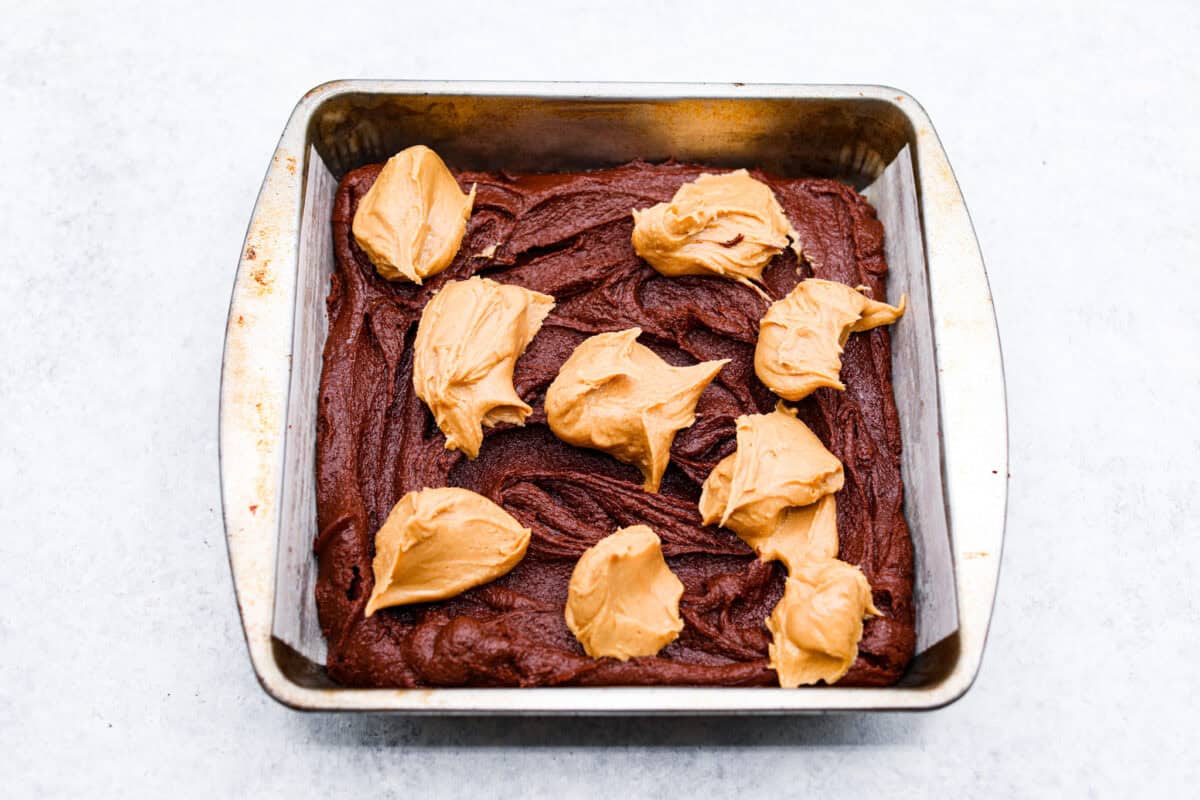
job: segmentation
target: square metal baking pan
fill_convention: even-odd
[[[254,670],[266,692],[296,709],[393,711],[411,713],[634,713],[747,714],[938,708],[960,697],[971,686],[980,664],[996,589],[1004,529],[1007,482],[1006,408],[999,341],[983,261],[959,187],[930,121],[913,97],[888,87],[839,85],[621,84],[356,81],[326,83],[303,96],[286,125],[260,191],[240,259],[227,327],[221,389],[220,447],[223,512],[237,601]],[[899,685],[885,688],[687,688],[683,687],[356,689],[335,686],[322,669],[273,636],[282,525],[288,524],[289,485],[312,480],[311,436],[298,436],[288,403],[314,402],[320,367],[318,340],[298,350],[300,309],[323,308],[324,291],[302,256],[301,223],[314,152],[336,177],[418,142],[429,144],[456,168],[546,171],[602,167],[630,160],[676,158],[726,166],[759,166],[786,176],[829,176],[863,188],[907,145],[912,156],[926,265],[935,354],[943,484],[960,624],[955,634],[916,657]]]

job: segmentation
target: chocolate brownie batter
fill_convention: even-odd
[[[332,679],[354,686],[685,684],[696,685],[777,685],[766,658],[770,637],[763,623],[783,593],[784,571],[778,564],[759,562],[736,534],[701,524],[697,503],[702,482],[718,461],[734,450],[736,416],[771,411],[777,400],[754,376],[753,359],[759,320],[769,304],[749,287],[718,277],[662,277],[637,257],[631,244],[632,210],[661,202],[707,169],[694,165],[633,163],[605,171],[559,175],[457,174],[463,189],[478,184],[475,205],[461,249],[451,266],[419,286],[382,280],[350,234],[357,203],[377,177],[382,165],[363,167],[342,179],[332,217],[336,265],[328,301],[330,328],[325,350],[318,423],[318,605]],[[847,391],[821,389],[798,404],[800,417],[845,465],[845,487],[837,496],[840,558],[862,567],[882,615],[867,621],[857,660],[839,685],[884,685],[897,681],[913,651],[912,546],[902,513],[901,442],[892,388],[889,332],[881,328],[849,338],[840,372]],[[524,427],[489,428],[477,461],[444,449],[445,439],[412,387],[412,343],[423,306],[443,283],[474,274],[552,294],[558,303],[516,367],[514,388],[535,409]],[[672,364],[732,359],[698,401],[696,424],[678,433],[660,494],[646,494],[637,468],[557,440],[545,425],[544,393],[573,348],[591,334],[635,327],[645,331],[640,340]],[[393,608],[363,617],[372,582],[373,536],[397,500],[411,490],[449,485],[470,488],[494,500],[533,531],[527,555],[509,575],[447,601]],[[563,612],[571,570],[584,550],[619,527],[647,523],[661,538],[668,564],[685,586],[680,609],[686,627],[658,656],[624,661],[588,658],[566,627]],[[777,299],[808,275],[869,287],[876,299],[886,298],[882,227],[866,200],[844,185],[826,180],[776,178],[754,173],[771,186],[801,238],[808,263],[800,264],[789,250],[776,257],[764,273],[766,291]],[[494,244],[494,257],[478,257]]]

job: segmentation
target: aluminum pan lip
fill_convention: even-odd
[[[891,87],[871,85],[705,84],[350,80],[325,83],[304,94],[286,125],[264,179],[242,249],[228,316],[221,378],[219,452],[222,501],[229,558],[243,628],[255,674],[266,692],[284,705],[301,710],[389,711],[419,714],[758,714],[935,709],[960,698],[970,687],[978,673],[995,598],[1003,540],[1007,495],[1007,423],[1001,350],[982,256],[959,186],[927,114],[912,96]],[[935,683],[920,687],[820,688],[621,687],[376,689],[311,688],[292,681],[277,662],[271,636],[279,502],[283,468],[283,430],[290,379],[293,311],[308,129],[314,113],[328,99],[349,93],[505,96],[586,100],[769,99],[873,100],[887,103],[906,117],[916,133],[915,153],[938,370],[945,489],[959,607],[959,654],[952,670]]]

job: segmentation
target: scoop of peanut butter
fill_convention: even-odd
[[[705,174],[681,187],[669,202],[633,212],[635,222],[632,239],[635,251],[660,273],[669,276],[694,275],[716,275],[747,282],[761,280],[763,270],[773,257],[789,246],[789,238],[799,254],[798,236],[768,185],[751,177],[745,169],[719,175]]]
[[[808,563],[792,571],[786,582],[784,595],[767,620],[767,626],[774,638],[769,648],[770,665],[777,672],[781,687],[792,688],[824,681],[830,685],[844,676],[856,658],[866,616],[880,614],[872,604],[870,587],[858,567],[835,559],[824,559]]]
[[[755,353],[755,370],[760,380],[777,395],[791,401],[802,399],[820,387],[845,388],[840,381],[841,353],[850,333],[864,331],[896,321],[905,312],[905,299],[896,307],[872,300],[858,290],[837,282],[809,278],[800,283],[784,298],[772,304],[760,324],[760,332]]]
[[[786,509],[778,526],[765,537],[743,537],[755,550],[764,561],[779,560],[790,571],[807,562],[835,558],[838,552],[837,509],[835,495],[829,493],[810,505]]]
[[[647,347],[636,342],[642,330],[635,328],[595,335],[582,342],[567,359],[547,391],[545,403],[548,424],[557,437],[571,445],[602,450],[621,461],[637,466],[643,473],[645,491],[657,492],[668,461],[675,434],[695,421],[694,409],[701,394],[729,359],[681,367],[670,366]]]
[[[684,586],[668,567],[662,555],[659,537],[647,526],[637,525],[618,530],[584,552],[574,569],[569,585],[565,614],[566,624],[591,657],[613,657],[624,661],[630,658],[654,655],[676,638],[684,626],[678,608]]]
[[[513,385],[514,365],[555,305],[552,297],[514,285],[500,284],[489,279],[474,277],[467,280],[449,282],[427,303],[420,320],[414,344],[413,382],[417,394],[429,407],[439,428],[447,436],[446,449],[460,449],[471,458],[477,457],[483,438],[482,427],[504,422],[523,425],[532,408],[518,397]]]
[[[375,536],[376,553],[373,562],[375,584],[364,613],[369,617],[380,608],[449,598],[506,574],[524,557],[532,532],[488,498],[467,489],[446,487],[408,493],[396,504]]]
[[[843,465],[793,412],[781,403],[773,413],[741,416],[737,420],[737,450],[719,463],[703,484],[699,507],[704,524],[717,524],[732,530],[765,558],[764,549],[775,553],[791,567],[812,544],[822,553],[828,550],[831,537],[833,550],[827,557],[836,555],[837,541],[835,508],[832,503],[819,509],[801,511],[795,508],[808,506],[841,489],[844,481]]]
[[[417,145],[406,149],[389,159],[372,186],[360,201],[352,223],[352,231],[358,244],[366,253],[380,275],[389,280],[405,280],[421,285],[423,279],[444,270],[453,260],[459,249],[473,205],[475,188],[468,195],[462,192],[450,171],[435,152],[425,146]]]

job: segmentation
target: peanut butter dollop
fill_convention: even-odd
[[[417,394],[430,409],[440,430],[447,435],[446,449],[461,449],[470,459],[477,457],[482,442],[484,425],[491,427],[503,421],[521,426],[532,410],[516,393],[512,382],[515,363],[538,331],[554,305],[553,297],[513,285],[502,284],[476,276],[464,281],[450,281],[425,305],[414,342],[413,384]]]
[[[632,239],[635,251],[660,273],[669,276],[694,275],[718,275],[747,283],[761,280],[763,270],[773,257],[789,246],[789,238],[799,257],[798,236],[768,185],[751,177],[745,169],[718,175],[704,174],[694,181],[683,185],[669,202],[632,212],[635,222]]]
[[[788,570],[785,593],[766,622],[774,638],[769,650],[771,666],[777,671],[781,686],[788,688],[824,681],[831,684],[843,676],[856,658],[866,613],[879,613],[873,608],[869,584],[859,568],[836,559],[838,548],[836,493],[844,484],[843,466],[782,401],[773,413],[738,417],[736,451],[719,463],[703,484],[699,507],[704,524],[718,524],[732,530],[764,560],[780,560]]]
[[[846,674],[856,657],[863,630],[863,617],[880,614],[873,605],[867,580],[856,566],[832,558],[818,560],[793,568],[786,582],[784,595],[767,620],[767,626],[774,637],[769,649],[770,666],[777,672],[781,687],[788,688],[812,684],[822,680],[831,685]]]
[[[565,362],[547,391],[545,403],[548,425],[558,438],[572,445],[602,450],[623,462],[637,466],[643,472],[645,491],[657,493],[676,432],[695,422],[694,408],[701,394],[729,359],[711,361],[685,367],[673,367],[636,341],[642,330],[634,328],[623,331],[597,334],[582,342]]]
[[[376,553],[373,562],[375,584],[364,612],[368,618],[380,608],[449,598],[506,574],[524,557],[532,533],[498,505],[482,495],[466,489],[445,486],[408,493],[396,504],[375,536]]]
[[[755,370],[760,380],[776,394],[790,401],[802,399],[820,387],[845,388],[839,378],[843,348],[851,332],[859,332],[895,322],[905,312],[905,298],[895,307],[868,298],[859,290],[837,282],[810,278],[800,283],[784,298],[772,304],[760,324],[760,333],[755,352]]]
[[[389,159],[374,183],[359,203],[352,225],[352,231],[358,244],[366,253],[380,275],[389,280],[405,280],[421,285],[423,279],[444,270],[453,260],[459,249],[473,205],[475,188],[465,195],[440,157],[428,147],[417,145],[406,149]]]
[[[805,563],[835,558],[838,552],[837,509],[835,495],[829,493],[808,506],[787,508],[778,526],[766,537],[743,537],[752,546],[764,561],[779,560],[790,571]]]
[[[569,585],[565,614],[566,624],[591,657],[615,657],[622,661],[637,657],[654,655],[677,637],[684,624],[679,614],[679,601],[683,592],[683,584],[669,569],[662,555],[659,537],[646,525],[635,525],[618,530],[584,552],[574,569]]]
[[[781,403],[773,413],[741,416],[737,420],[737,450],[720,462],[703,484],[699,507],[704,524],[718,524],[733,531],[763,557],[782,559],[790,569],[812,545],[820,552],[827,552],[832,537],[832,551],[827,557],[836,555],[837,544],[835,507],[832,503],[805,511],[795,508],[809,506],[841,489],[844,481],[843,465],[793,412]]]

